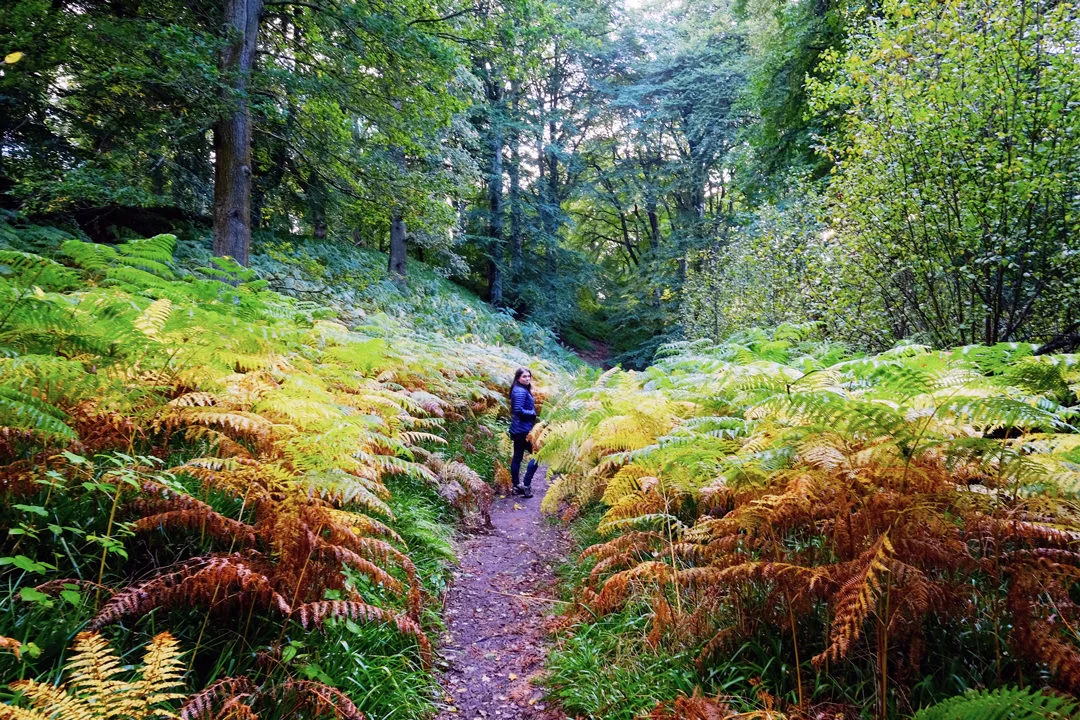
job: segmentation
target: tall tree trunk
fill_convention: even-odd
[[[263,0],[225,0],[225,30],[229,39],[222,52],[221,67],[231,81],[229,102],[231,112],[216,122],[213,129],[215,160],[214,254],[220,256],[230,256],[242,265],[248,265],[251,234],[251,153],[252,131],[249,101],[247,95],[254,63]]]
[[[515,285],[519,282],[523,260],[522,256],[523,250],[524,221],[521,197],[520,172],[520,133],[516,127],[511,134],[511,159],[509,168],[510,226],[511,276]],[[516,123],[518,119],[519,99],[520,90],[519,83],[515,81],[512,87],[512,118]]]
[[[515,141],[512,151],[511,163],[509,167],[510,191],[510,237],[511,267],[512,277],[518,278],[522,270],[523,256],[524,223],[520,181],[520,149]]]
[[[393,280],[400,285],[404,285],[407,273],[407,231],[404,219],[404,207],[398,202],[392,209],[388,269]],[[404,175],[406,168],[405,152],[400,148],[393,148],[392,154],[400,172]]]
[[[407,260],[406,225],[400,208],[395,208],[392,215],[391,223],[389,257],[389,270],[393,279],[400,284],[404,283],[407,271],[406,260]]]
[[[328,230],[326,217],[327,195],[326,186],[322,178],[315,172],[310,172],[304,188],[306,202],[313,229],[313,239],[320,240],[327,238]]]
[[[493,105],[489,133],[489,141],[490,161],[488,183],[488,194],[489,208],[487,233],[490,244],[490,251],[488,281],[488,302],[497,306],[503,303],[503,278],[502,274],[504,221],[503,214],[503,164],[502,159],[503,139],[501,109],[498,105]],[[496,103],[501,99],[501,88],[489,94],[489,99]]]
[[[659,222],[657,204],[655,197],[649,197],[646,202],[646,208],[649,225],[650,236],[654,248],[658,248],[662,241]]]

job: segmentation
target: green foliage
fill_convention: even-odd
[[[793,182],[792,195],[777,205],[763,205],[755,213],[741,213],[734,223],[722,231],[723,242],[698,254],[690,266],[683,294],[681,316],[686,335],[692,338],[709,338],[718,341],[744,328],[804,322],[811,318],[821,319],[831,335],[871,344],[874,339],[865,337],[871,329],[836,310],[838,301],[833,275],[842,248],[832,240],[832,233],[821,220],[822,202],[803,184]]]
[[[481,509],[491,490],[466,465],[447,462],[490,447],[505,407],[506,386],[517,365],[531,365],[555,382],[558,368],[505,344],[513,324],[431,275],[416,280],[427,296],[399,318],[387,287],[368,284],[369,254],[343,252],[309,260],[292,291],[328,282],[335,285],[303,300],[275,293],[256,274],[287,267],[268,257],[256,271],[217,257],[200,266],[197,252],[165,235],[109,246],[68,238],[57,251],[65,263],[19,250],[4,250],[0,290],[9,298],[0,325],[0,491],[5,497],[0,522],[9,531],[0,547],[0,634],[27,649],[20,657],[0,655],[4,675],[47,678],[59,664],[72,633],[86,625],[116,632],[124,648],[166,625],[191,652],[189,686],[198,688],[228,676],[248,676],[259,689],[250,702],[307,679],[342,689],[369,717],[418,718],[430,713],[434,689],[426,631],[439,627],[435,607],[424,601],[446,591],[454,558],[450,527],[460,511],[443,497]],[[17,247],[19,233],[41,235],[34,227],[16,226],[4,241]],[[356,328],[328,319],[346,307]],[[439,318],[446,309],[475,318]]]
[[[631,610],[582,627],[548,658],[546,682],[566,712],[590,717],[617,720],[633,720],[663,700],[692,690],[696,680],[692,653],[672,653],[666,649],[650,646],[645,640],[648,616]]]
[[[742,129],[747,148],[739,152],[737,181],[741,190],[751,199],[765,198],[780,202],[789,191],[788,177],[793,174],[807,174],[817,180],[831,168],[832,159],[817,151],[816,145],[834,129],[836,117],[811,112],[806,80],[819,77],[824,70],[821,63],[831,51],[840,50],[852,30],[858,28],[866,13],[878,4],[860,1],[824,2],[805,0],[784,3],[756,0],[740,0],[734,5],[747,26],[751,48],[748,60],[748,82],[740,102],[757,118]]]
[[[849,52],[830,52],[828,78],[810,83],[814,108],[850,107],[827,149],[838,163],[837,174],[829,185],[832,213],[841,244],[852,257],[835,270],[853,295],[843,304],[859,308],[861,322],[892,338],[912,337],[938,345],[1052,338],[1075,321],[1078,208],[1074,188],[1080,179],[1075,159],[1080,149],[1076,89],[1080,82],[1080,64],[1074,54],[1060,50],[1078,43],[1075,9],[1068,1],[1032,6],[1005,0],[971,3],[886,3],[883,15],[854,36]]]
[[[920,711],[915,716],[915,720],[1014,720],[1062,720],[1080,713],[1080,704],[1070,698],[1052,695],[1029,689],[1006,688],[990,691],[970,691],[962,696],[952,698]]]
[[[1075,356],[1034,356],[1031,344],[1011,343],[937,351],[910,343],[874,356],[852,355],[844,346],[823,340],[813,324],[740,332],[721,343],[679,342],[659,348],[656,364],[641,373],[616,371],[584,379],[547,417],[539,454],[558,473],[541,507],[569,518],[586,512],[598,536],[569,575],[575,585],[567,620],[574,638],[615,631],[595,628],[611,614],[649,621],[622,641],[647,634],[652,647],[695,654],[696,678],[707,694],[723,693],[732,707],[754,707],[753,694],[764,691],[777,705],[879,707],[880,717],[893,717],[966,688],[1047,672],[1053,687],[1075,693],[1080,677],[1075,634],[1075,534],[1080,527],[1074,501],[1080,482],[1070,451],[1077,446],[1075,407],[1080,381]],[[636,665],[634,653],[603,665],[612,677]],[[743,683],[757,677],[760,689],[752,693]],[[612,683],[590,678],[587,686],[606,688]],[[886,683],[877,669],[889,667]]]

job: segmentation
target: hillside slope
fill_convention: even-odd
[[[78,631],[95,630],[126,654],[166,628],[175,636],[189,668],[184,689],[190,717],[207,717],[234,702],[266,717],[414,718],[430,714],[434,692],[430,633],[440,625],[432,609],[448,580],[453,525],[482,523],[493,494],[487,481],[503,424],[505,388],[516,365],[529,364],[552,385],[572,358],[556,349],[551,335],[486,310],[480,302],[418,267],[407,292],[379,280],[370,253],[278,243],[254,259],[251,271],[209,256],[201,246],[165,235],[111,246],[89,244],[52,228],[5,224],[0,236],[0,468],[3,598],[0,608],[0,671],[4,678],[56,680],[65,651]],[[555,363],[517,349],[510,340],[553,352]]]

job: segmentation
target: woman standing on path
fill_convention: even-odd
[[[521,463],[526,451],[533,452],[527,437],[534,426],[537,418],[531,383],[532,378],[530,370],[522,367],[517,369],[510,390],[511,420],[509,433],[513,443],[513,455],[510,469],[513,485],[513,493],[528,499],[532,497],[531,482],[538,465],[535,459],[530,459],[523,482],[519,482]]]

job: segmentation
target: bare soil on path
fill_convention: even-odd
[[[459,547],[461,561],[443,610],[447,628],[438,650],[448,665],[442,677],[444,696],[440,720],[492,720],[498,718],[553,720],[566,717],[545,701],[540,679],[549,644],[544,622],[563,606],[554,598],[555,566],[565,558],[570,546],[564,532],[541,517],[539,505],[547,486],[546,469],[542,467],[533,480],[534,498],[497,497],[491,511],[494,531],[465,538]]]

